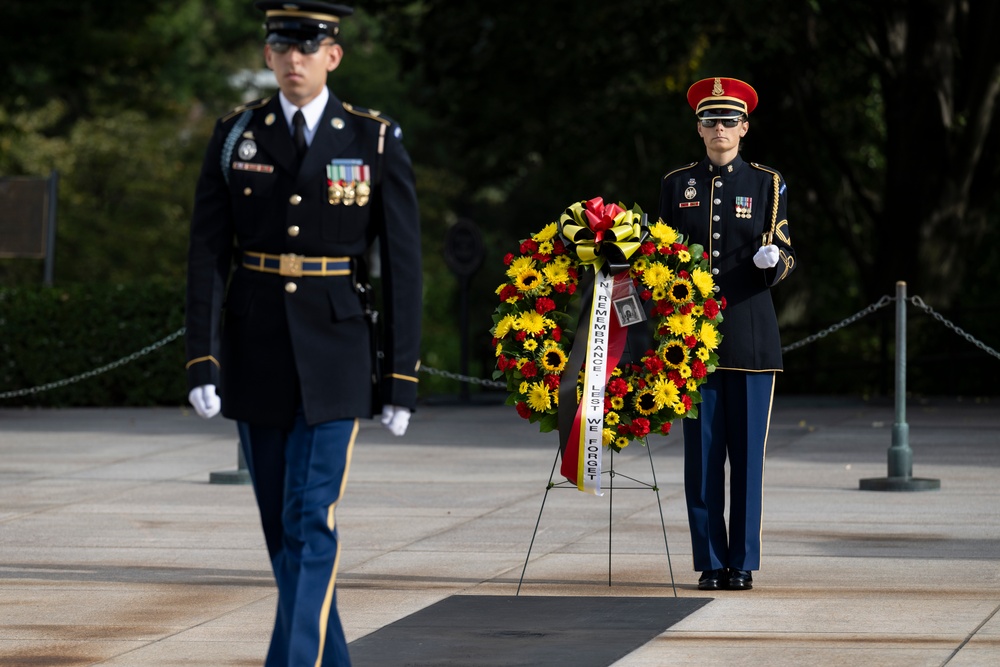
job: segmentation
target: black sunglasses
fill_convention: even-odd
[[[701,119],[700,122],[703,127],[710,128],[715,127],[717,123],[721,122],[724,128],[735,128],[744,120],[741,118],[731,118],[721,119],[715,118],[717,119]]]
[[[304,40],[295,43],[281,42],[268,42],[272,51],[278,54],[286,54],[292,47],[297,48],[302,55],[311,55],[317,52],[321,46],[332,45],[336,42],[324,42],[321,40]]]

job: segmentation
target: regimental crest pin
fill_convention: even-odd
[[[752,217],[752,197],[738,196],[735,199],[735,214],[737,218],[744,218],[748,219]]]
[[[343,129],[345,126],[345,121],[338,117],[334,117],[336,118],[331,119],[331,125],[334,129],[339,130]]]
[[[269,126],[273,125],[276,119],[276,117],[274,113],[268,113],[264,120],[265,124],[265,125]]]
[[[243,160],[251,160],[257,153],[257,147],[255,142],[249,138],[240,143],[238,150],[239,157]]]
[[[689,187],[685,190],[684,195],[687,200],[693,200],[697,195],[697,190],[693,187]]]

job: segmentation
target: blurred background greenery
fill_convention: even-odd
[[[343,25],[344,63],[329,80],[340,99],[381,110],[401,123],[417,174],[424,235],[424,365],[459,372],[461,289],[441,256],[447,231],[462,217],[477,224],[488,252],[482,268],[468,283],[470,375],[489,379],[494,361],[489,331],[504,254],[574,201],[599,196],[656,213],[660,176],[705,154],[684,95],[691,82],[706,76],[732,76],[752,82],[760,96],[743,157],[781,170],[788,184],[790,229],[800,260],[796,274],[774,291],[786,345],[816,333],[893,293],[898,280],[941,315],[995,350],[1000,312],[1000,173],[997,98],[1000,93],[1000,4],[983,0],[755,0],[710,4],[663,0],[473,3],[450,0],[365,0]],[[5,5],[5,39],[0,41],[0,177],[59,175],[58,226],[53,287],[42,287],[42,261],[0,258],[0,393],[49,382],[111,362],[161,339],[182,326],[187,232],[195,183],[214,119],[244,101],[272,92],[262,81],[261,16],[248,0],[181,0],[171,3],[137,3],[120,0],[15,0]],[[811,345],[788,353],[778,392],[886,395],[893,391],[894,309],[889,306]],[[919,394],[995,395],[1000,361],[920,310],[910,309],[908,389]],[[184,403],[183,346],[178,339],[141,359],[76,385],[3,401],[4,405],[139,405]],[[425,373],[421,389],[426,399],[460,394],[457,381]],[[477,385],[472,397],[493,396]]]

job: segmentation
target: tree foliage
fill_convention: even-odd
[[[939,311],[963,316],[960,325],[987,342],[1000,304],[1000,232],[997,223],[997,96],[1000,92],[1000,4],[983,0],[747,0],[711,8],[678,0],[624,0],[615,4],[558,0],[550,2],[464,3],[451,0],[365,0],[344,24],[345,62],[330,80],[341,99],[380,109],[401,122],[417,171],[424,228],[428,365],[456,368],[457,283],[439,257],[448,227],[462,216],[480,224],[490,256],[470,286],[472,315],[483,374],[492,361],[487,327],[504,251],[557,216],[570,201],[597,196],[640,206],[654,216],[661,174],[705,154],[684,96],[691,82],[705,76],[733,76],[750,81],[761,95],[744,148],[745,158],[778,168],[788,181],[791,230],[801,260],[797,276],[775,293],[786,338],[812,333],[876,301],[901,279]],[[257,91],[232,86],[234,73],[261,70],[260,17],[249,0],[188,0],[158,5],[109,0],[43,0],[6,7],[7,35],[0,52],[0,175],[47,175],[53,167],[62,173],[56,281],[135,280],[152,274],[182,280],[191,197],[213,119]],[[829,344],[789,361],[837,368],[853,349],[861,366],[885,365],[888,326],[847,331],[836,346]],[[2,260],[0,281],[10,284],[35,280],[40,270],[25,261]],[[916,343],[931,351],[943,343],[929,335]]]

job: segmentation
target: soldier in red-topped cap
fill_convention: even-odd
[[[737,79],[717,77],[700,80],[691,86],[686,97],[697,118],[697,132],[705,144],[706,158],[670,172],[662,179],[659,218],[706,250],[719,297],[725,300],[718,368],[701,388],[700,417],[684,421],[685,461],[685,490],[695,569],[701,572],[698,587],[703,590],[744,590],[752,588],[752,572],[760,568],[763,471],[765,450],[776,373],[782,371],[781,344],[770,288],[785,279],[795,269],[795,252],[792,248],[786,212],[786,186],[781,174],[771,168],[742,160],[740,146],[750,127],[749,114],[757,107],[758,95],[750,85]],[[726,520],[726,461],[730,467],[730,508],[728,526]]]

